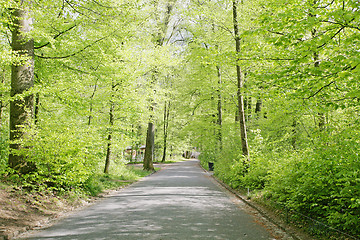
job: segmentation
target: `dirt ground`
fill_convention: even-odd
[[[88,205],[91,200],[87,201],[73,197],[66,200],[53,195],[37,193],[37,194],[27,192],[21,189],[8,186],[0,183],[0,240],[7,239],[12,239],[22,233],[32,229],[40,228],[46,226],[58,218],[73,210],[82,206]]]

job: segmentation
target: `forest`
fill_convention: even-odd
[[[327,239],[360,239],[360,80],[360,0],[82,0],[0,0],[0,169],[1,181],[11,182],[35,191],[85,191],[94,176],[121,173],[129,160],[123,152],[129,146],[136,149],[145,144],[144,169],[154,171],[153,162],[169,160],[187,151],[199,151],[201,164],[205,167],[214,162],[214,175],[233,188],[248,192],[248,196],[273,208],[290,213],[290,221],[305,225],[304,219],[311,218],[310,231]]]

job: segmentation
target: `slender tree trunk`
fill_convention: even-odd
[[[111,152],[112,138],[112,134],[110,133],[108,134],[107,143],[107,147],[105,163],[104,173],[106,174],[110,173],[109,172],[111,157]]]
[[[0,130],[1,132],[2,124],[2,119],[4,104],[2,100],[3,96],[3,94],[4,93],[0,92]],[[1,84],[3,85],[5,81],[5,69],[3,69],[0,78],[1,76]]]
[[[93,117],[92,115],[93,109],[93,99],[95,95],[97,88],[97,82],[96,80],[93,92],[91,96],[90,97],[90,103],[89,112],[88,123],[89,127],[91,125],[91,121]]]
[[[165,162],[166,158],[167,145],[168,129],[169,122],[170,108],[171,104],[169,100],[168,104],[165,100],[164,117],[164,134],[163,151],[162,162]]]
[[[242,94],[242,90],[244,83],[242,72],[241,68],[239,64],[239,56],[241,51],[240,47],[240,43],[239,30],[237,16],[237,7],[238,3],[237,0],[233,0],[233,17],[234,31],[236,47],[237,58],[236,63],[237,85],[238,110],[239,113],[240,123],[241,138],[242,148],[243,155],[249,160],[250,156],[249,155],[249,150],[247,138],[247,132],[245,119],[244,104],[244,98]]]
[[[154,125],[151,120],[148,124],[148,127],[146,141],[146,145],[144,159],[143,169],[146,170],[150,171],[154,171],[153,163],[154,147],[154,139],[155,129]]]
[[[40,94],[38,93],[37,92],[35,96],[34,113],[34,124],[37,125],[38,125],[39,117],[39,112],[40,98]],[[40,84],[40,80],[39,77],[35,72],[34,74],[34,84]]]
[[[297,123],[296,119],[293,119],[292,130],[292,135],[293,133],[291,140],[291,144],[294,150],[296,150],[297,136],[297,132],[296,127],[297,129]]]
[[[221,70],[220,66],[217,66],[218,80],[218,87],[217,91],[218,97],[218,102],[217,106],[218,114],[218,118],[217,122],[218,126],[218,131],[217,135],[219,147],[220,152],[221,152],[223,148],[222,137],[222,96],[221,91],[222,79]]]
[[[112,140],[112,128],[114,124],[114,102],[111,100],[109,112],[109,125],[110,127],[107,140],[107,147],[105,163],[104,173],[107,174],[109,173],[110,162],[111,160],[111,156],[112,150],[111,152]],[[113,86],[113,92],[114,90],[114,84]]]
[[[19,155],[15,152],[23,147],[19,142],[27,135],[26,128],[30,127],[33,121],[34,101],[34,97],[26,92],[32,88],[34,84],[34,41],[26,36],[25,35],[31,31],[33,22],[32,18],[30,16],[30,1],[25,0],[21,2],[17,1],[20,7],[13,10],[13,14],[12,37],[12,50],[20,55],[24,55],[27,56],[27,60],[20,65],[13,65],[11,71],[11,97],[16,100],[10,101],[10,152],[8,162],[11,168],[19,170],[20,173],[27,173],[33,171],[35,168],[35,164],[27,162],[24,156]],[[21,95],[24,97],[15,97]]]
[[[35,99],[34,114],[34,122],[36,126],[38,124],[39,116],[39,111],[40,99],[40,95],[41,94],[37,93]]]
[[[245,95],[243,102],[244,100],[244,110],[245,120],[247,123],[248,120],[247,115],[248,103],[248,99]],[[244,77],[243,75],[242,77]]]
[[[146,141],[145,151],[143,165],[143,169],[149,171],[154,171],[153,163],[154,157],[155,132],[154,119],[153,115],[154,113],[154,99],[150,99],[150,106],[149,108],[151,113],[149,119],[147,132]],[[156,80],[156,78],[155,74],[157,74],[158,73],[154,73],[152,77],[151,87],[155,84]]]

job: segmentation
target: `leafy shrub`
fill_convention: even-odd
[[[25,175],[20,176],[24,186],[32,186],[39,189],[44,188],[48,188],[56,190],[66,190],[79,187],[82,183],[86,181],[91,174],[97,162],[96,155],[91,152],[91,138],[85,133],[73,132],[68,129],[42,129],[38,131],[33,130],[29,135],[23,144],[24,148],[16,153],[25,156],[27,160],[34,163],[36,167],[35,171]]]
[[[324,144],[315,149],[309,150],[301,155],[294,155],[290,158],[286,159],[280,159],[278,164],[273,168],[269,183],[265,189],[272,193],[273,200],[283,204],[288,208],[309,216],[338,229],[356,235],[360,233],[357,227],[360,225],[360,186],[360,162],[357,152],[360,152],[360,144],[354,139],[345,139],[340,137],[331,144]]]
[[[3,136],[7,136],[7,134],[3,132],[0,132],[1,136],[0,134],[0,173],[5,170],[6,166],[7,166],[8,152],[8,140]]]
[[[95,175],[95,174],[91,176],[84,182],[83,187],[86,192],[90,195],[92,196],[96,196],[104,190],[104,187],[99,178],[99,175]]]

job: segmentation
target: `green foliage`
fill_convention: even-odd
[[[0,173],[3,172],[3,171],[7,165],[8,151],[8,139],[3,136],[6,135],[1,133],[0,140]]]
[[[72,131],[68,128],[46,131],[43,129],[40,131],[33,130],[33,134],[29,135],[23,144],[24,148],[16,153],[25,157],[29,161],[36,165],[36,171],[20,176],[23,185],[35,188],[49,188],[53,190],[67,190],[78,187],[89,177],[96,165],[98,157],[92,150],[92,142],[88,132]]]
[[[279,158],[276,167],[271,168],[271,175],[265,189],[272,193],[272,199],[277,202],[284,204],[288,208],[309,216],[323,222],[340,230],[355,235],[359,234],[356,227],[359,223],[360,206],[358,197],[360,193],[359,182],[359,158],[355,152],[359,151],[360,146],[358,142],[348,136],[339,136],[339,139],[328,145],[320,143],[316,149],[290,156],[289,159]]]
[[[200,160],[205,168],[210,161],[215,164],[215,175],[235,188],[242,188],[257,192],[268,199],[296,212],[310,216],[330,226],[357,236],[360,210],[359,169],[359,86],[360,81],[359,36],[359,4],[355,1],[307,1],[297,0],[285,2],[276,0],[240,1],[238,6],[241,43],[241,52],[236,54],[233,36],[232,1],[189,1],[175,4],[169,20],[163,12],[166,1],[119,1],[115,0],[79,1],[75,4],[70,1],[38,1],[31,6],[35,20],[30,37],[34,38],[36,59],[35,74],[35,87],[29,93],[38,98],[36,123],[22,143],[24,148],[18,152],[36,165],[36,171],[26,175],[17,175],[13,169],[7,169],[10,72],[8,65],[23,61],[5,40],[10,34],[8,27],[10,23],[8,8],[11,1],[1,0],[0,5],[0,62],[2,74],[0,89],[0,101],[2,109],[0,135],[0,171],[7,179],[36,190],[51,189],[57,191],[84,189],[94,196],[108,188],[116,188],[147,173],[135,168],[124,167],[122,152],[126,146],[144,144],[147,121],[151,118],[157,126],[163,126],[164,102],[170,103],[168,138],[168,150],[173,155],[195,148],[201,151]],[[249,162],[242,157],[237,115],[235,64],[241,66],[245,85],[241,91],[246,100],[246,121],[251,154]],[[159,159],[162,153],[164,133],[158,127],[156,133],[156,153]],[[109,144],[111,165],[110,175],[101,174]],[[219,102],[222,109],[221,126],[219,120]],[[162,25],[165,20],[169,22],[168,29]],[[260,103],[261,109],[254,110]]]
[[[127,184],[129,184],[129,182],[124,181],[124,180],[121,176],[119,177],[113,175],[105,174],[95,174],[97,175],[93,175],[87,179],[84,183],[83,187],[86,192],[90,195],[92,196],[96,196],[103,192],[104,190],[111,189],[116,189],[121,187]]]
[[[151,171],[145,171],[140,168],[130,167],[126,167],[123,165],[119,165],[117,170],[116,170],[111,174],[93,174],[84,182],[83,187],[88,194],[92,196],[96,196],[103,192],[104,190],[117,189],[124,186],[129,184],[135,181],[152,173]]]

